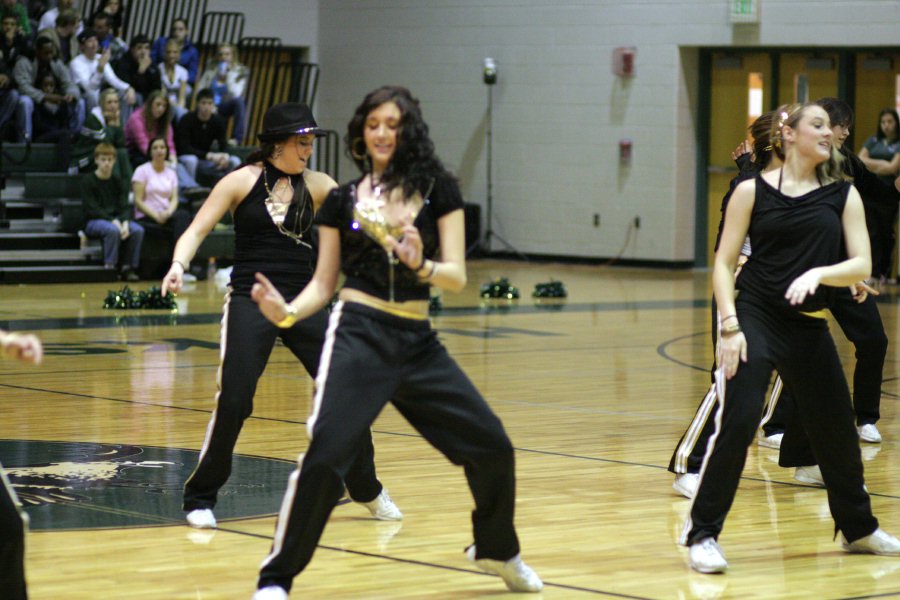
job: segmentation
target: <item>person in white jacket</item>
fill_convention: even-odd
[[[85,29],[77,36],[80,44],[81,54],[72,59],[69,66],[73,81],[78,85],[85,100],[87,112],[99,105],[99,95],[104,86],[110,86],[116,89],[119,93],[121,100],[123,121],[128,117],[135,108],[136,100],[135,90],[126,82],[122,81],[116,74],[109,62],[110,58],[109,51],[99,52],[99,43],[96,33],[91,29]]]
[[[249,69],[239,62],[238,51],[234,45],[227,43],[218,45],[216,61],[210,61],[207,68],[198,80],[196,87],[198,91],[208,88],[212,90],[214,102],[218,114],[226,119],[233,117],[233,126],[231,139],[241,144],[245,134],[245,116],[247,109],[244,96],[249,76]]]

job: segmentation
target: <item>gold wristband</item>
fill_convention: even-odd
[[[436,270],[436,266],[437,264],[435,260],[431,260],[431,267],[426,275],[422,275],[418,273],[425,267],[425,263],[423,260],[423,266],[416,270],[416,274],[419,279],[423,281],[427,281],[431,279],[434,275]]]
[[[275,324],[280,328],[290,328],[297,322],[298,318],[298,313],[296,308],[291,304],[287,303],[285,307],[286,315],[283,319]]]
[[[720,335],[723,337],[729,337],[738,333],[741,333],[742,331],[741,327],[738,324],[727,329],[720,330]]]

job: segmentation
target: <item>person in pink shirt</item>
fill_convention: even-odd
[[[144,228],[148,236],[165,238],[169,243],[169,250],[164,261],[165,266],[170,263],[175,243],[187,228],[191,220],[191,214],[184,208],[179,207],[178,179],[174,169],[168,165],[170,155],[166,140],[162,137],[154,137],[149,143],[146,151],[151,159],[135,169],[132,179],[136,219]]]
[[[167,164],[175,171],[179,187],[183,195],[190,196],[198,192],[198,183],[183,166],[177,162],[177,158],[169,101],[164,91],[156,90],[149,94],[143,106],[131,114],[126,123],[124,130],[125,140],[132,166],[136,167],[152,159],[149,152],[151,138],[159,137],[165,142],[168,152]]]

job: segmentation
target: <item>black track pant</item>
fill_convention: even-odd
[[[25,537],[25,524],[14,492],[0,464],[0,598],[7,600],[23,600],[27,599],[24,565]]]
[[[706,537],[717,538],[732,504],[745,463],[748,446],[754,442],[767,387],[773,370],[778,370],[792,395],[802,426],[806,431],[826,485],[830,509],[836,525],[850,542],[865,536],[877,529],[878,523],[872,514],[869,497],[864,489],[863,470],[849,391],[826,320],[802,315],[786,309],[778,309],[745,293],[738,296],[736,303],[739,320],[747,340],[748,362],[740,364],[734,377],[724,383],[724,400],[719,396],[721,406],[711,444],[700,473],[700,482],[681,541],[690,544]]]
[[[880,404],[882,376],[888,341],[874,297],[870,296],[861,304],[855,301],[847,288],[841,288],[838,292],[831,312],[847,339],[854,345],[856,361],[853,385],[853,401],[857,425],[877,422],[880,417]],[[716,406],[714,395],[707,393],[697,410],[691,423],[677,445],[670,460],[669,469],[672,473],[698,472],[711,434],[713,430]],[[762,426],[765,436],[784,432],[786,440],[782,441],[780,464],[787,466],[811,465],[812,451],[802,429],[788,432],[787,424],[796,418],[790,413],[794,403],[790,396],[790,390],[784,389],[778,394],[781,385],[777,385],[769,402],[774,404],[771,415]],[[713,302],[713,346],[717,327],[715,320],[716,306]]]
[[[478,557],[507,560],[519,553],[519,545],[513,524],[515,491],[513,447],[502,426],[479,392],[443,347],[427,321],[404,319],[355,303],[338,303],[332,312],[319,372],[314,413],[308,424],[312,441],[290,478],[277,524],[271,552],[262,565],[258,586],[278,585],[290,591],[293,578],[308,564],[341,491],[341,481],[362,438],[385,405],[391,400],[398,411],[436,448],[454,464],[463,466],[476,505],[472,517]]]
[[[231,473],[233,451],[243,424],[253,411],[253,400],[259,378],[262,374],[278,336],[300,361],[312,377],[317,373],[327,321],[327,314],[323,311],[299,322],[289,329],[280,329],[267,320],[252,299],[246,296],[229,294],[226,299],[222,325],[218,382],[217,406],[211,417],[197,467],[185,484],[183,507],[185,511],[215,507],[218,491],[227,481]],[[346,487],[352,499],[361,502],[369,502],[379,495],[382,488],[376,477],[371,432],[367,430],[360,435],[352,466],[346,474]]]

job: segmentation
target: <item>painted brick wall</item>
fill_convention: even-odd
[[[900,2],[885,0],[761,0],[761,24],[734,26],[728,22],[728,0],[304,0],[266,1],[266,10],[247,16],[252,35],[281,35],[286,42],[316,39],[314,53],[323,68],[316,117],[325,126],[343,131],[354,107],[370,89],[389,82],[408,86],[420,99],[441,157],[460,176],[466,200],[484,205],[486,199],[485,128],[487,89],[481,78],[482,59],[490,55],[499,64],[499,80],[493,91],[493,187],[494,231],[523,252],[576,257],[616,256],[624,244],[629,223],[641,216],[641,229],[631,235],[624,258],[686,262],[694,259],[696,46],[757,45],[852,46],[897,44],[896,27],[900,20]],[[636,46],[636,76],[624,82],[611,73],[611,56],[616,46]],[[618,166],[618,139],[634,141],[631,167]],[[235,0],[211,0],[213,6],[238,6]],[[346,179],[355,171],[349,161],[341,167]],[[593,228],[592,214],[601,215],[601,227]],[[310,22],[317,21],[317,33],[309,33]]]

